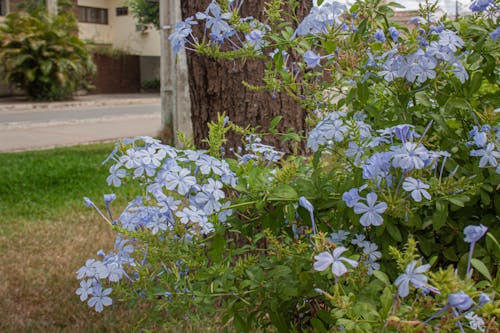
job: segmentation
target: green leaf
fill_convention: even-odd
[[[270,199],[275,199],[298,200],[298,195],[296,191],[292,186],[285,184],[279,184],[272,192],[270,196]]]
[[[320,320],[317,318],[312,318],[311,320],[311,324],[314,330],[314,332],[327,332],[327,331],[321,320]]]
[[[379,270],[375,270],[374,269],[373,274],[376,278],[382,282],[387,286],[391,286],[390,280],[389,279],[387,275],[383,272]]]
[[[474,72],[472,75],[469,85],[469,93],[472,94],[478,91],[481,86],[482,80],[482,73],[480,72]]]
[[[275,119],[274,117],[270,124],[269,131],[271,131],[275,130],[276,127],[282,119],[284,117],[280,116],[276,116]]]
[[[470,104],[465,98],[459,97],[450,97],[445,104],[445,108],[448,112],[452,112],[456,109],[460,109],[467,110],[472,109],[471,105]]]
[[[402,236],[398,228],[391,223],[386,223],[386,229],[388,233],[391,237],[392,238],[398,242],[401,242],[402,240]]]
[[[472,266],[485,277],[490,281],[492,281],[493,280],[491,275],[488,269],[484,263],[478,259],[474,258],[471,261]]]
[[[455,205],[460,207],[464,207],[466,202],[467,202],[471,199],[466,195],[459,195],[455,196],[446,198],[448,201]]]
[[[449,260],[455,262],[457,262],[459,259],[456,253],[456,249],[452,247],[447,247],[443,252],[444,257]]]
[[[432,218],[433,228],[434,230],[438,230],[443,226],[444,226],[447,220],[448,214],[448,204],[446,201],[442,200],[438,200],[436,203],[436,209],[433,214]]]
[[[395,2],[391,2],[386,5],[396,8],[400,8],[402,9],[407,8],[399,3]]]
[[[364,83],[358,83],[357,87],[357,91],[358,99],[364,104],[366,104],[368,100],[369,96],[369,91],[368,84]]]
[[[222,260],[225,249],[226,241],[224,235],[218,234],[216,234],[212,240],[209,251],[210,257],[214,262],[219,262]]]

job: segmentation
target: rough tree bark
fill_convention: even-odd
[[[235,123],[244,127],[248,125],[259,125],[266,129],[273,118],[279,115],[284,116],[277,130],[284,132],[291,128],[298,132],[305,130],[305,114],[294,100],[284,93],[278,94],[274,97],[268,92],[255,92],[247,89],[242,85],[243,81],[256,85],[260,85],[264,70],[264,64],[262,60],[232,61],[214,59],[188,52],[189,81],[191,98],[191,113],[194,139],[197,147],[205,147],[201,140],[206,137],[208,132],[207,123],[216,119],[218,113],[225,113]],[[206,9],[211,0],[182,0],[181,6],[183,19],[195,15],[195,13]],[[242,5],[241,16],[252,16],[260,20],[262,18],[265,0],[248,0]],[[302,0],[297,12],[303,16],[308,13],[311,1]],[[227,147],[236,147],[241,145],[240,138],[233,134],[228,137]],[[269,142],[280,147],[279,139]],[[282,147],[285,151],[289,151],[290,147]]]

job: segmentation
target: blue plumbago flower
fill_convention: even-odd
[[[156,214],[152,216],[151,216],[150,220],[145,224],[146,228],[150,229],[153,235],[154,235],[161,231],[166,231],[172,229],[174,221],[172,216],[170,212],[166,214],[163,214],[159,212],[161,214]]]
[[[472,273],[471,264],[475,245],[487,232],[488,228],[483,225],[476,226],[470,225],[464,228],[464,232],[465,236],[464,241],[471,244],[470,245],[467,266],[467,277],[472,277]]]
[[[110,219],[113,220],[113,219],[110,208],[110,203],[116,199],[116,195],[114,194],[104,194],[104,200],[105,206],[109,215]]]
[[[495,42],[497,42],[498,38],[500,35],[500,24],[495,30],[490,33],[490,38]]]
[[[106,206],[109,206],[110,203],[116,199],[116,194],[104,194],[103,197],[104,197],[104,201]]]
[[[312,204],[303,196],[302,195],[299,199],[299,205],[305,209],[309,212],[312,225],[312,229],[314,234],[317,234],[316,223],[315,225],[314,214],[314,208]]]
[[[345,125],[344,121],[340,118],[345,116],[345,114],[338,112],[333,112],[326,115],[324,119],[319,122],[314,129],[310,132],[307,144],[307,146],[315,151],[317,151],[320,145],[327,145],[325,144],[333,145],[333,142],[343,142],[345,134],[349,131],[349,127]]]
[[[417,26],[427,23],[427,20],[422,17],[413,17],[409,19],[408,23],[413,24]]]
[[[399,37],[400,35],[400,31],[396,29],[397,28],[390,26],[392,27],[389,27],[388,31],[391,37],[394,42],[398,42]]]
[[[313,266],[315,270],[319,271],[323,271],[331,265],[331,269],[333,274],[338,277],[344,275],[348,270],[344,263],[344,262],[348,264],[354,268],[358,266],[358,262],[341,256],[341,254],[348,250],[343,246],[335,248],[332,253],[326,251],[319,254],[314,257],[316,261]]]
[[[390,180],[390,174],[389,170],[391,166],[391,160],[394,154],[391,152],[379,152],[374,154],[366,160],[362,167],[363,171],[363,179],[370,179],[379,181],[385,178],[385,179]]]
[[[421,202],[422,200],[422,196],[428,200],[432,199],[430,195],[427,190],[431,187],[427,184],[423,183],[420,179],[416,179],[411,177],[406,177],[404,182],[402,186],[405,191],[410,192],[413,199],[417,202]]]
[[[222,13],[220,6],[216,2],[212,2],[204,13],[199,12],[195,15],[198,20],[206,20],[206,28],[211,30],[211,33],[217,35],[222,35],[233,32],[234,30],[227,21],[231,18],[232,14],[230,13]]]
[[[351,244],[356,245],[359,247],[363,248],[365,243],[369,242],[365,240],[365,235],[361,234],[355,234],[355,238],[351,241]]]
[[[454,31],[446,29],[442,31],[439,35],[439,39],[438,43],[443,46],[448,48],[452,51],[455,52],[460,48],[464,47],[464,43],[463,41]]]
[[[474,126],[472,130],[469,133],[469,137],[472,138],[472,141],[467,143],[468,146],[475,145],[480,148],[484,148],[486,145],[488,140],[487,131],[479,130],[477,126]]]
[[[381,29],[379,29],[374,33],[373,38],[375,41],[382,42],[382,43],[386,41],[386,38],[383,30]]]
[[[447,303],[444,307],[429,318],[424,322],[427,323],[434,319],[438,317],[442,314],[452,308],[452,312],[455,318],[459,316],[458,310],[465,311],[469,309],[473,304],[473,300],[463,291],[459,291],[458,293],[449,294]],[[463,331],[460,321],[455,322],[460,328],[462,333]]]
[[[108,306],[112,305],[112,300],[108,295],[112,292],[112,288],[108,288],[103,290],[101,284],[96,284],[98,285],[94,285],[92,292],[93,296],[89,299],[88,304],[91,307],[95,307],[96,312],[102,312],[104,307],[104,306]]]
[[[483,225],[476,226],[474,225],[470,225],[466,227],[465,227],[463,233],[464,231],[465,236],[464,241],[468,243],[475,243],[481,239],[486,233],[488,229],[488,228]]]
[[[496,167],[498,164],[497,158],[500,158],[500,152],[496,151],[495,148],[496,150],[495,144],[490,142],[483,148],[477,150],[473,150],[470,152],[470,156],[481,156],[481,158],[479,162],[479,167],[481,168]]]
[[[190,207],[185,207],[180,211],[176,211],[176,216],[180,218],[180,222],[184,224],[189,224],[187,223],[193,222],[198,223],[202,221],[204,216],[202,211],[200,211],[197,207],[193,206],[188,206]]]
[[[309,50],[304,53],[304,60],[308,68],[314,68],[318,66],[322,66],[320,64],[321,56],[317,54],[310,50]]]
[[[358,191],[358,188],[354,188],[346,192],[345,191],[342,197],[343,200],[349,208],[352,208],[361,198]]]
[[[284,152],[278,151],[272,146],[259,143],[251,143],[247,144],[245,148],[254,154],[252,154],[257,160],[262,159],[267,162],[274,163],[278,162],[284,155]]]
[[[257,29],[254,29],[247,34],[246,33],[245,38],[248,44],[249,45],[258,50],[259,50],[263,47],[264,43],[264,42],[263,38],[265,34],[266,33],[261,30]]]
[[[221,209],[218,214],[218,221],[222,223],[224,223],[228,220],[226,219],[233,214],[233,210],[229,208],[231,204],[228,200],[227,202],[226,202],[222,205]]]
[[[481,293],[479,301],[477,305],[478,306],[480,307],[490,302],[491,301],[490,297],[486,294],[485,293]]]
[[[186,195],[189,191],[192,186],[196,184],[196,178],[192,175],[190,170],[183,168],[179,167],[175,167],[165,173],[164,178],[162,182],[164,187],[170,190],[175,190],[181,195]]]
[[[224,44],[225,41],[235,35],[236,32],[233,30],[221,34],[213,33],[209,33],[209,37],[212,43],[220,46],[220,45]]]
[[[345,153],[347,157],[354,157],[354,164],[358,166],[361,162],[361,157],[365,154],[364,149],[362,146],[358,146],[355,142],[351,141],[348,143],[348,147],[345,152]]]
[[[87,197],[82,198],[84,199],[85,205],[88,207],[92,207],[96,205]]]
[[[472,311],[465,313],[465,317],[469,322],[468,324],[471,329],[476,330],[483,332],[485,331],[485,326],[484,328],[485,323],[483,319]]]
[[[91,280],[84,280],[80,281],[80,289],[79,287],[76,291],[76,294],[80,296],[80,300],[83,302],[87,300],[90,294],[91,295],[92,295],[93,283],[95,281]]]
[[[95,276],[96,272],[95,265],[96,260],[94,259],[88,259],[85,264],[85,265],[80,268],[77,272],[77,278],[80,279],[87,277],[91,278]]]
[[[421,144],[413,142],[405,142],[402,146],[391,147],[391,149],[394,153],[392,160],[392,166],[400,168],[404,171],[410,171],[414,169],[423,169],[426,165],[425,161],[429,159],[429,153],[427,149]]]
[[[476,12],[483,11],[487,9],[493,2],[492,0],[474,0],[469,7],[471,11]]]
[[[341,14],[348,8],[343,4],[336,2],[325,1],[320,7],[314,5],[310,12],[302,21],[297,28],[295,34],[300,36],[310,34],[314,35],[326,33],[333,27],[337,26],[341,26],[344,22],[341,21]]]
[[[393,142],[395,137],[404,143],[408,141],[412,141],[420,136],[415,132],[413,125],[407,124],[401,124],[395,126],[380,130],[377,131],[381,137],[385,138],[384,142],[388,143]]]
[[[110,186],[112,185],[116,187],[120,187],[122,182],[122,178],[126,177],[127,174],[125,170],[120,167],[122,166],[119,162],[118,164],[112,165],[109,170],[110,174],[107,178],[106,180],[108,185]]]
[[[208,221],[207,216],[205,213],[194,206],[183,207],[182,211],[177,211],[175,215],[180,218],[180,222],[186,225],[189,225],[202,234],[208,234],[214,230],[212,223]]]
[[[374,271],[376,271],[380,270],[380,264],[378,263],[374,260],[370,258],[366,259],[368,260],[363,261],[363,263],[367,268],[367,273],[368,275],[372,275]]]
[[[454,307],[462,311],[464,311],[470,308],[473,304],[473,300],[463,291],[459,291],[458,293],[454,293],[449,295],[448,298],[448,304],[449,306]]]
[[[348,231],[343,230],[339,230],[336,232],[332,232],[328,238],[327,236],[327,240],[333,243],[338,244],[342,244],[342,242],[344,242],[350,234]]]
[[[219,200],[224,197],[224,192],[218,189],[212,191],[205,189],[206,185],[204,185],[204,189],[196,194],[191,201],[194,205],[200,209],[207,215],[209,215],[221,209],[222,205]],[[222,185],[223,184],[219,182]]]
[[[172,50],[175,56],[184,46],[187,40],[188,36],[190,36],[192,32],[192,25],[196,25],[197,23],[192,17],[188,17],[185,21],[181,21],[176,23],[174,31],[168,38],[172,44]]]
[[[366,227],[371,225],[375,226],[379,226],[383,223],[383,219],[380,214],[384,213],[387,208],[387,204],[384,202],[377,203],[377,194],[371,191],[366,198],[367,204],[358,201],[354,206],[354,212],[357,214],[362,214],[360,221],[361,224]]]
[[[377,244],[366,241],[367,242],[364,242],[362,246],[363,248],[363,253],[367,256],[369,260],[374,262],[382,257],[382,255],[380,251],[378,251],[378,246]]]
[[[163,213],[172,212],[176,211],[181,203],[181,200],[177,200],[172,196],[167,196],[162,192],[158,191],[154,191],[153,194],[158,203],[158,204],[161,208],[160,207],[160,212]]]
[[[460,81],[462,83],[464,83],[469,77],[468,73],[465,68],[461,63],[457,61],[452,64],[452,71],[455,75]]]
[[[404,273],[397,278],[394,283],[398,288],[398,292],[399,296],[404,297],[409,296],[409,291],[410,283],[416,288],[421,289],[427,286],[428,278],[424,273],[430,268],[429,264],[422,265],[417,267],[417,261],[413,260],[406,268]]]

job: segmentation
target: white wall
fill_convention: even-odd
[[[91,7],[108,8],[108,25],[85,23],[79,23],[80,32],[79,36],[83,39],[89,39],[98,43],[109,44],[118,49],[125,51],[130,54],[145,56],[160,56],[160,35],[158,31],[153,28],[149,28],[145,33],[136,32],[136,22],[129,9],[129,15],[125,16],[116,16],[116,8],[125,6],[123,0],[78,0],[78,5]]]

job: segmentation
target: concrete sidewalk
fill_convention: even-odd
[[[160,94],[143,93],[137,94],[111,94],[89,95],[77,96],[71,101],[41,102],[31,101],[24,97],[0,97],[0,112],[38,110],[42,111],[47,109],[52,110],[71,108],[84,108],[110,106],[131,105],[154,104],[160,104]]]
[[[144,135],[153,136],[158,135],[161,125],[161,111],[159,94],[122,94],[118,95],[90,95],[78,97],[71,101],[57,102],[30,102],[21,98],[0,98],[0,152],[7,152],[27,150],[46,149],[62,146],[68,146],[96,142],[113,141],[125,137],[131,137]]]

